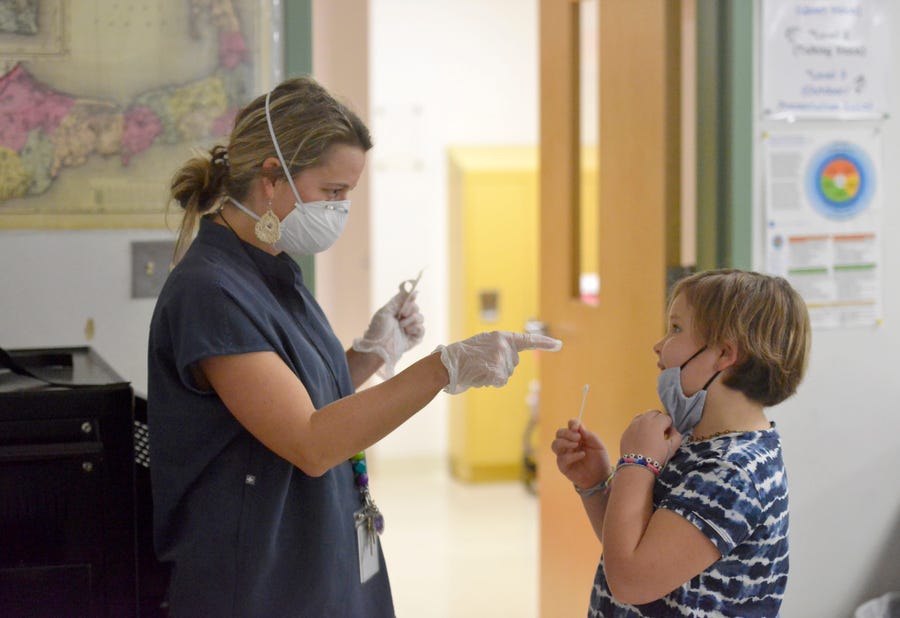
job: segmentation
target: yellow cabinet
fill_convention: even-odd
[[[460,147],[449,150],[450,340],[459,340],[482,331],[499,330],[522,331],[527,320],[538,316],[538,152],[536,147]],[[468,481],[512,480],[522,478],[525,435],[531,413],[526,401],[531,383],[537,376],[537,354],[525,351],[510,382],[504,387],[471,389],[450,399],[449,448],[452,472],[457,478]]]

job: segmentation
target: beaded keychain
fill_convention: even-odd
[[[369,489],[365,452],[361,451],[350,459],[355,477],[355,481],[361,495],[363,507],[359,517],[364,518],[369,532],[373,531],[380,536],[384,530],[384,518],[371,496]],[[421,269],[415,279],[402,282],[402,289],[407,293],[398,313],[402,313],[413,294],[425,269]]]
[[[373,531],[379,535],[383,534],[384,528],[384,518],[371,496],[369,489],[369,482],[365,456],[365,452],[362,451],[350,458],[355,479],[355,483],[359,490],[363,504],[362,515],[365,519],[369,532]]]

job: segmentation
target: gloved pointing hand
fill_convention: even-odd
[[[393,376],[396,363],[403,354],[422,341],[424,334],[424,319],[415,300],[417,292],[409,293],[403,283],[400,287],[400,291],[386,304],[374,314],[362,338],[354,339],[352,349],[366,353],[374,353],[381,357],[384,362],[377,375],[385,379]]]
[[[562,342],[547,336],[503,331],[492,331],[478,334],[468,339],[445,346],[439,346],[435,349],[441,353],[441,360],[448,372],[450,380],[444,391],[450,394],[458,394],[472,387],[490,386],[499,387],[505,385],[519,361],[518,352],[528,350],[558,351],[562,346]]]

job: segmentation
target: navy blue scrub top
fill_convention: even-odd
[[[380,573],[361,585],[353,514],[362,506],[349,461],[314,479],[266,448],[239,424],[215,393],[197,388],[189,367],[207,357],[273,350],[302,381],[317,409],[354,392],[345,353],[317,302],[303,283],[301,268],[285,254],[273,256],[241,241],[229,229],[202,218],[197,238],[165,283],[152,318],[149,344],[148,397],[155,542],[158,559],[173,565],[168,598],[173,616],[303,616],[394,617],[387,571],[379,549]]]

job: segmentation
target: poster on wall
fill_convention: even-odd
[[[761,93],[761,108],[766,118],[791,120],[808,118],[827,119],[882,118],[888,113],[889,24],[886,0],[763,0],[762,7],[760,48],[762,52]]]
[[[880,325],[882,319],[881,196],[881,143],[879,130],[870,128],[853,131],[780,132],[768,134],[763,138],[766,233],[766,267],[768,272],[787,278],[806,301],[814,327],[827,328]]]
[[[280,52],[274,42],[280,23],[273,6],[278,0],[187,0],[183,2],[76,0],[0,0],[0,229],[144,228],[165,226],[168,186],[177,167],[191,156],[193,147],[207,148],[227,140],[237,110],[272,85],[281,66]]]

